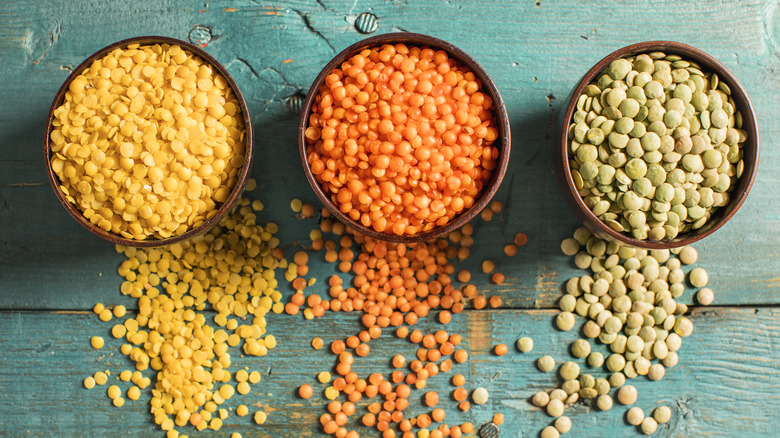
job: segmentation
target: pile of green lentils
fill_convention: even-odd
[[[565,293],[559,300],[560,311],[554,319],[558,330],[567,331],[575,328],[579,316],[585,319],[580,328],[584,336],[570,344],[570,353],[596,372],[605,368],[610,374],[607,379],[585,372],[576,361],[566,361],[557,368],[561,383],[556,389],[536,393],[530,401],[556,420],[541,431],[542,438],[554,438],[572,429],[571,420],[562,414],[568,406],[584,401],[603,411],[613,408],[613,397],[624,406],[635,404],[638,396],[636,387],[626,384],[627,380],[643,376],[653,381],[662,380],[667,369],[676,366],[683,339],[693,332],[693,324],[687,316],[689,306],[677,300],[684,294],[686,279],[690,286],[697,288],[696,299],[702,305],[712,304],[714,297],[713,291],[707,287],[708,275],[703,268],[693,268],[686,274],[683,268],[696,262],[699,254],[692,246],[669,250],[644,250],[605,241],[594,236],[588,229],[581,227],[575,231],[573,237],[562,240],[561,249],[565,254],[572,257],[576,266],[589,273],[568,280],[565,285]],[[656,431],[658,425],[669,421],[672,412],[668,406],[659,406],[647,417],[639,407],[633,407],[626,412],[626,421],[648,435]],[[535,362],[542,373],[556,370],[555,358],[543,355]],[[522,338],[517,343],[518,351],[529,352],[534,347],[531,338]],[[609,352],[606,356],[592,347],[595,342],[606,345]]]

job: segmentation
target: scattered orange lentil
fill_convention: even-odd
[[[311,385],[307,384],[302,384],[299,388],[298,392],[300,397],[304,399],[308,399],[312,397],[313,393],[313,389]]]
[[[460,402],[466,400],[468,397],[468,391],[466,388],[462,387],[457,387],[453,392],[453,396],[454,400]]]
[[[518,250],[517,246],[513,245],[514,244],[509,244],[504,247],[504,251],[505,255],[509,257],[513,257],[517,255]]]
[[[469,208],[496,166],[499,150],[492,144],[498,137],[490,98],[480,91],[481,85],[471,72],[459,65],[444,52],[422,47],[386,44],[361,51],[332,71],[319,89],[305,132],[307,157],[311,171],[340,210],[351,218],[377,231],[401,235],[411,235],[446,224],[459,213]]]
[[[491,307],[492,308],[500,308],[503,303],[503,301],[501,297],[496,295],[491,297],[490,296],[489,303]]]
[[[466,350],[461,349],[456,351],[455,352],[453,356],[455,362],[460,363],[464,363],[467,359],[468,361],[468,354]]]
[[[458,406],[463,412],[467,412],[470,408],[470,402],[466,401],[461,401]]]
[[[488,222],[492,221],[493,216],[494,214],[492,210],[488,209],[483,209],[480,213],[481,217],[483,221]]]
[[[487,304],[487,299],[483,296],[478,296],[474,298],[473,303],[475,309],[484,309]]]
[[[471,273],[467,270],[462,270],[458,272],[457,277],[458,281],[462,283],[466,283],[470,281],[471,279]]]
[[[452,321],[451,320],[452,316],[451,312],[444,310],[446,311],[441,311],[438,316],[439,323],[443,324],[447,324]]]
[[[323,346],[324,344],[322,338],[318,337],[316,337],[312,339],[311,343],[312,347],[316,350],[320,350]]]
[[[497,214],[501,212],[503,207],[502,203],[499,201],[493,201],[490,205],[490,209],[493,213]]]
[[[521,247],[525,245],[528,240],[527,236],[524,233],[520,232],[515,235],[514,239],[514,243],[517,247]]]
[[[503,413],[495,413],[492,419],[493,424],[500,425],[504,423],[505,419],[505,417]]]
[[[465,377],[461,374],[457,374],[452,377],[452,384],[459,387],[464,385],[465,383]]]
[[[425,405],[429,407],[432,407],[437,405],[439,400],[439,394],[434,391],[430,391],[425,394],[424,401]]]
[[[309,218],[313,216],[314,214],[314,209],[313,205],[307,203],[302,205],[301,212],[301,216],[304,218]]]
[[[494,348],[494,353],[498,356],[502,356],[508,353],[508,347],[504,344],[497,344]]]
[[[488,274],[493,272],[495,268],[495,265],[493,261],[489,260],[484,260],[482,263],[482,269],[484,273],[488,273]]]
[[[495,273],[491,278],[491,279],[495,284],[499,285],[504,283],[505,278],[504,274],[499,273]]]
[[[292,284],[293,288],[297,291],[301,291],[306,288],[307,284],[306,280],[302,277],[298,277],[293,280]]]
[[[445,420],[446,414],[443,408],[437,408],[432,411],[431,416],[434,422],[441,422]]]

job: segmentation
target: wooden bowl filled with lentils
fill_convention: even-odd
[[[188,43],[168,37],[148,36],[123,40],[105,47],[88,58],[70,74],[56,95],[48,116],[44,146],[49,181],[61,203],[78,222],[97,236],[118,244],[143,247],[167,245],[203,233],[216,224],[237,202],[248,180],[253,150],[252,128],[247,106],[234,81],[223,67],[205,51]]]
[[[759,155],[759,134],[754,110],[745,90],[733,74],[713,57],[693,47],[677,42],[656,41],[639,43],[617,50],[600,61],[585,74],[574,90],[567,106],[561,112],[558,144],[559,180],[569,203],[586,225],[599,237],[640,248],[667,249],[684,246],[706,237],[724,225],[736,212],[747,197],[756,174]]]
[[[500,93],[484,69],[470,56],[452,44],[430,36],[412,33],[394,33],[372,37],[350,46],[330,61],[316,78],[305,100],[298,133],[299,152],[306,177],[318,197],[337,218],[357,231],[376,239],[406,243],[430,240],[464,225],[488,204],[500,185],[508,164],[510,149],[509,121]]]

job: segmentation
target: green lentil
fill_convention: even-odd
[[[569,361],[561,365],[559,369],[559,373],[561,377],[565,380],[571,380],[575,379],[579,376],[580,372],[580,368],[578,364],[573,362]]]
[[[572,343],[571,350],[572,355],[577,358],[583,358],[589,355],[591,351],[591,343],[584,339],[578,339]],[[603,355],[602,360],[603,362]]]
[[[543,391],[540,391],[533,396],[532,401],[533,404],[538,407],[544,407],[549,403],[550,399],[549,394]]]
[[[619,389],[617,394],[617,398],[620,403],[624,405],[630,405],[636,402],[637,398],[637,391],[635,387],[631,385],[624,385]]]
[[[482,387],[477,387],[472,393],[472,399],[475,404],[480,405],[487,403],[489,397],[489,393],[486,389]]]
[[[707,285],[708,281],[708,274],[704,269],[700,268],[694,268],[689,274],[689,281],[693,287],[703,287]]]
[[[699,304],[704,305],[711,305],[714,300],[714,292],[709,288],[704,288],[699,290],[696,294],[696,299]]]
[[[547,404],[546,409],[547,414],[553,417],[559,417],[563,415],[564,409],[564,404],[562,400],[558,399],[551,399],[549,403]]]
[[[556,325],[559,330],[566,331],[571,330],[574,326],[576,321],[574,316],[571,312],[567,312],[563,311],[565,312],[560,312],[556,318]]]
[[[704,227],[716,208],[728,204],[729,195],[744,167],[741,148],[748,136],[741,128],[741,114],[735,110],[729,88],[713,74],[690,66],[683,67],[688,61],[678,59],[673,67],[665,57],[656,59],[640,54],[615,61],[605,69],[577,100],[577,110],[569,129],[572,173],[585,203],[607,226],[640,239],[663,240]],[[568,241],[564,252],[574,256],[575,247]],[[685,208],[677,208],[684,200]]]
[[[639,426],[643,421],[645,419],[645,415],[642,409],[638,407],[631,407],[626,413],[626,421],[630,424],[635,426]]]
[[[555,427],[551,426],[547,426],[541,431],[540,436],[540,438],[559,438],[560,434],[558,430]]]
[[[524,353],[526,353],[532,351],[534,345],[533,340],[529,337],[523,337],[519,339],[518,340],[516,344],[518,349],[518,350]]]
[[[553,370],[555,366],[555,361],[550,355],[546,355],[541,357],[537,360],[537,366],[540,371],[545,372],[549,372]]]
[[[652,415],[654,420],[659,424],[664,424],[670,421],[672,413],[670,408],[667,406],[659,406],[653,410],[653,414]]]
[[[557,431],[562,434],[568,433],[571,429],[572,423],[570,418],[566,416],[561,416],[554,421],[554,426]]]
[[[658,424],[654,418],[650,417],[646,417],[642,422],[640,427],[642,432],[646,435],[653,434],[657,430]]]
[[[610,387],[614,388],[618,388],[624,385],[625,383],[625,375],[621,372],[616,372],[611,374],[608,380]]]
[[[611,409],[613,405],[613,401],[611,397],[609,395],[603,394],[605,395],[600,395],[597,399],[597,406],[600,410],[605,411],[607,411]]]

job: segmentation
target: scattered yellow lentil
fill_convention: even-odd
[[[302,209],[302,201],[296,198],[291,201],[290,206],[291,210],[296,213],[300,212]]]
[[[106,322],[111,320],[113,316],[113,315],[110,309],[106,308],[105,308],[99,312],[98,316],[100,320]]]
[[[121,317],[125,316],[126,312],[126,307],[122,305],[118,305],[113,307],[113,315],[116,317]]]
[[[112,404],[116,407],[121,407],[123,406],[125,402],[124,398],[120,397],[118,397],[113,399],[112,400]]]
[[[109,398],[114,399],[120,397],[121,397],[121,389],[116,385],[112,385],[107,388],[107,394]]]
[[[104,385],[107,381],[107,377],[106,373],[99,371],[94,374],[94,380],[97,385]]]
[[[321,371],[323,372],[318,373],[317,378],[320,383],[326,383],[330,382],[332,376],[331,376],[330,372],[326,371]]]
[[[105,309],[105,307],[102,303],[98,303],[93,306],[93,312],[98,315]]]
[[[121,339],[122,338],[126,335],[127,331],[126,327],[124,325],[120,324],[116,324],[112,329],[112,336],[117,339]]]
[[[104,345],[104,341],[102,337],[97,336],[93,336],[90,340],[90,342],[91,346],[95,349],[101,349]]]
[[[125,382],[131,381],[132,373],[130,370],[122,370],[119,375],[119,379]]]
[[[138,400],[140,396],[140,389],[139,387],[134,385],[129,388],[128,389],[126,394],[128,399],[134,400]]]
[[[247,183],[245,190],[248,191],[252,191],[256,189],[257,187],[257,182],[254,178],[250,178]]]
[[[254,415],[254,420],[256,424],[260,425],[265,423],[267,418],[267,414],[265,412],[261,411],[257,411]]]
[[[237,415],[242,417],[248,414],[248,408],[247,406],[242,404],[236,407],[236,413]]]
[[[249,375],[249,382],[253,384],[258,384],[261,380],[261,374],[257,371],[252,371]]]
[[[89,376],[84,379],[83,384],[86,389],[92,389],[96,385],[96,381],[95,380],[92,376]]]

